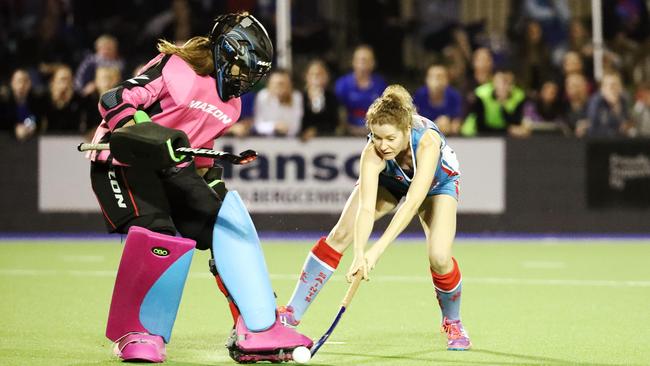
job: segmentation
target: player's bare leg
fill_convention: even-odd
[[[337,223],[327,236],[320,239],[311,250],[306,259],[297,284],[292,296],[287,306],[279,307],[279,315],[284,324],[297,326],[301,318],[338,266],[343,253],[352,242],[355,217],[357,213],[359,198],[359,190],[356,186],[349,198]],[[394,209],[398,202],[385,188],[379,186],[375,216],[375,221]]]
[[[462,324],[460,317],[460,305],[462,285],[462,277],[457,262],[452,256],[452,246],[456,229],[456,218],[457,200],[448,195],[442,194],[427,198],[421,207],[419,216],[427,238],[427,246],[431,273],[440,308],[442,312],[442,330],[447,336],[447,350],[468,350],[471,346],[470,339]]]

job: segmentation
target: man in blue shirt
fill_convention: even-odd
[[[375,58],[372,48],[366,45],[361,45],[356,48],[353,55],[352,65],[353,71],[337,79],[335,85],[335,93],[339,101],[345,108],[347,115],[346,133],[355,136],[365,136],[368,132],[365,125],[365,115],[367,110],[374,100],[382,94],[387,85],[384,79],[379,75],[373,73],[375,65]]]
[[[442,65],[434,64],[428,68],[425,81],[426,85],[418,89],[414,95],[414,103],[419,114],[435,122],[444,135],[458,135],[461,124],[462,104],[462,98],[459,92],[454,88],[449,85],[449,80],[447,68]]]

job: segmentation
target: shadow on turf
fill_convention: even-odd
[[[475,353],[512,358],[518,358],[522,361],[496,361],[497,365],[515,365],[519,366],[532,365],[563,366],[573,365],[582,366],[641,366],[637,364],[619,364],[580,362],[571,361],[548,357],[526,355],[522,354],[500,352],[476,348],[472,348],[468,353]],[[371,364],[380,360],[406,360],[434,362],[444,364],[481,365],[494,365],[495,361],[459,360],[441,360],[434,357],[421,357],[425,355],[431,354],[431,350],[422,351],[391,355],[378,355],[358,353],[334,352],[327,352],[327,354],[333,355],[346,356],[367,357],[367,360],[359,360],[354,362],[355,365],[366,364]],[[320,365],[324,366],[329,364],[321,364],[310,362],[313,365]]]
[[[234,361],[212,362],[208,362],[202,363],[167,360],[161,365],[168,366],[208,366],[229,365],[227,366],[238,365]],[[140,363],[122,362],[116,359],[109,361],[101,361],[85,363],[72,363],[67,366],[105,366],[130,365],[150,365],[150,363]],[[310,361],[308,365],[315,366],[328,366],[328,364],[319,363]],[[295,365],[295,363],[290,362],[288,363],[282,363],[282,365]],[[259,365],[273,365],[267,362],[262,362],[264,363],[259,363]]]
[[[196,362],[186,362],[180,361],[168,360],[161,364],[167,366],[203,366],[226,365],[237,365],[235,361],[213,362],[198,363]],[[109,361],[86,362],[69,364],[69,365],[80,366],[89,366],[112,365],[152,365],[152,363],[144,362],[122,362],[116,358]]]
[[[133,362],[123,362],[114,357],[109,360],[101,360],[93,362],[69,363],[68,366],[106,366],[129,365],[151,365],[151,363]],[[225,365],[231,366],[238,364],[231,360],[218,362],[208,361],[199,363],[195,362],[188,362],[171,360],[167,359],[162,365],[167,366],[214,366]],[[315,366],[327,366],[329,365],[316,362],[310,361],[308,365]],[[295,363],[290,362],[288,363],[282,363],[282,365],[295,365]],[[263,362],[258,365],[272,365],[271,363]]]
[[[582,366],[641,366],[638,364],[617,364],[601,363],[579,362],[564,360],[556,358],[494,351],[484,349],[474,348],[467,353],[475,353],[507,358],[520,359],[516,361],[491,361],[469,360],[465,359],[459,360],[449,360],[437,359],[433,353],[445,352],[447,351],[436,351],[428,350],[390,355],[383,355],[343,352],[323,352],[323,354],[338,356],[344,356],[363,357],[367,360],[355,360],[354,365],[372,364],[379,361],[388,361],[392,360],[396,362],[405,360],[429,362],[434,362],[438,364],[477,365],[515,365],[519,366],[532,365],[563,366],[573,365]],[[164,365],[169,366],[193,366],[236,365],[235,361],[213,362],[200,363],[190,362],[176,361],[172,359],[165,362]],[[125,363],[119,362],[116,358],[110,361],[104,360],[93,362],[75,363],[69,364],[76,366],[91,366],[127,364],[139,364],[137,363]],[[313,360],[308,363],[313,366],[328,366],[342,363],[338,362],[333,364],[329,363],[318,363],[318,356]],[[268,363],[263,363],[260,365],[268,365]]]

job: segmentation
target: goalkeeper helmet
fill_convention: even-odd
[[[208,36],[211,44],[215,70],[214,76],[216,80],[218,93],[223,102],[248,92],[265,75],[270,71],[273,57],[273,46],[263,25],[254,17],[246,12],[221,15],[216,19],[212,30]]]

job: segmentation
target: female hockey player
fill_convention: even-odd
[[[461,276],[457,261],[452,257],[452,245],[456,228],[456,214],[460,174],[457,159],[453,150],[447,144],[445,138],[434,123],[416,114],[411,95],[400,85],[394,85],[387,88],[379,99],[374,101],[366,114],[366,123],[370,131],[368,142],[361,155],[359,182],[349,198],[338,222],[326,238],[321,238],[309,253],[299,280],[288,306],[280,308],[280,316],[283,322],[296,327],[306,310],[338,265],[343,252],[353,242],[355,260],[347,274],[348,282],[355,273],[360,272],[364,279],[368,279],[368,272],[373,268],[384,251],[406,227],[414,215],[418,215],[426,236],[431,276],[442,312],[442,328],[448,337],[447,350],[467,350],[472,346],[460,320]],[[403,197],[405,201],[395,213],[389,225],[374,245],[363,253],[375,221],[394,209]]]

